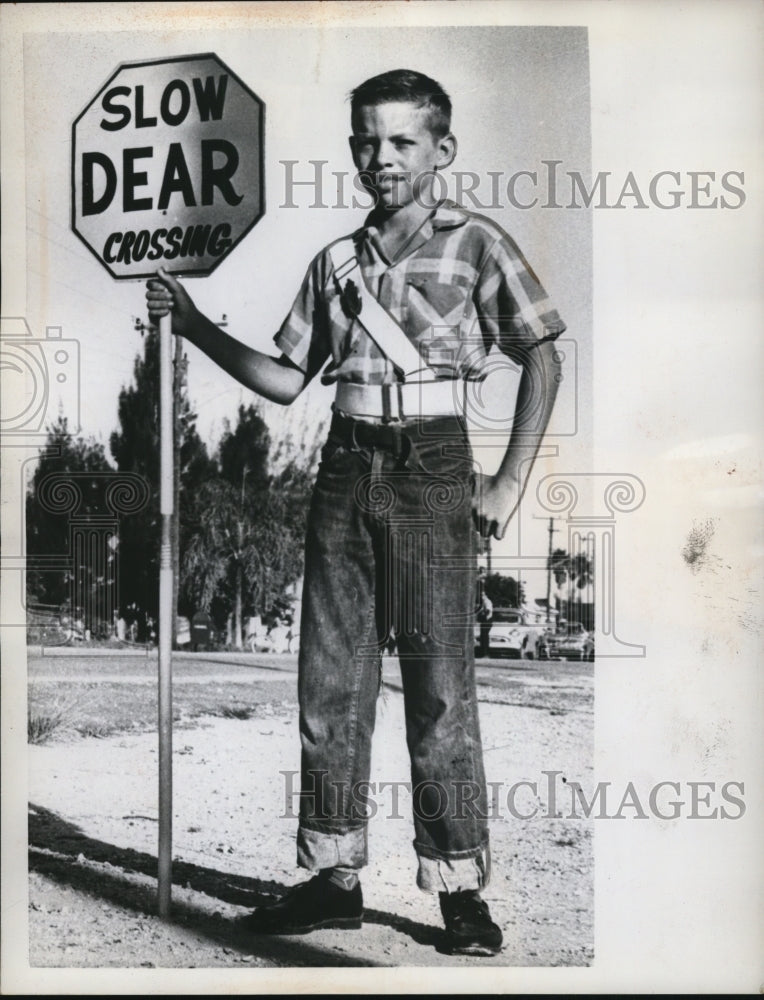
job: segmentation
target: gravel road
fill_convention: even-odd
[[[179,662],[176,685],[212,683],[229,687],[238,703],[249,694],[250,718],[182,718],[174,733],[173,910],[171,921],[159,921],[156,913],[157,743],[156,732],[119,732],[101,739],[74,737],[29,749],[30,963],[36,967],[149,967],[162,968],[336,966],[575,966],[592,962],[593,866],[591,821],[572,819],[549,803],[549,771],[559,795],[568,779],[586,783],[592,775],[593,683],[591,664],[480,664],[479,685],[487,777],[494,790],[496,815],[491,821],[493,876],[485,896],[505,935],[505,948],[497,958],[458,958],[442,954],[438,898],[416,890],[410,798],[400,783],[397,809],[389,791],[376,797],[378,809],[370,824],[370,864],[362,875],[367,917],[361,931],[321,931],[302,937],[266,938],[242,935],[235,921],[268,895],[279,893],[305,876],[294,866],[294,806],[290,774],[300,767],[296,712],[292,697],[294,660],[266,660],[260,667],[245,659],[205,657]],[[396,661],[388,660],[374,744],[372,781],[405,782],[409,777]],[[153,665],[140,657],[116,674],[107,661],[45,657],[30,659],[30,679],[36,686],[111,683],[125,686],[145,684]],[[536,790],[520,785],[511,811],[507,791],[520,780],[535,783]]]

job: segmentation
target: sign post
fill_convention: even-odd
[[[264,215],[263,127],[264,104],[214,53],[121,64],[78,117],[72,126],[72,229],[114,279],[143,279],[154,276],[160,265],[175,275],[209,275]],[[171,909],[172,863],[172,617],[173,572],[171,553],[172,518],[180,513],[174,510],[173,469],[174,443],[171,316],[160,321],[160,503],[161,525],[159,599],[158,708],[159,762],[158,912],[166,919]]]
[[[174,427],[172,381],[172,345],[171,318],[169,314],[160,319],[159,333],[160,341],[160,502],[161,527],[159,599],[158,706],[158,738],[159,742],[158,779],[158,913],[163,919],[169,916],[171,904],[172,866],[172,621],[173,604],[172,519],[175,514],[173,474],[174,446]]]

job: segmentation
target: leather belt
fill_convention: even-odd
[[[362,421],[339,413],[334,413],[329,435],[336,435],[342,438],[350,449],[365,448],[382,448],[387,449],[399,457],[405,452],[409,454],[412,446],[411,441],[403,428],[398,424],[381,424]]]
[[[463,379],[434,381],[398,383],[379,385],[365,385],[343,382],[336,383],[335,409],[354,417],[380,420],[386,423],[413,418],[451,415],[464,416],[465,391]]]

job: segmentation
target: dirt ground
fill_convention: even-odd
[[[180,722],[174,734],[173,909],[169,922],[156,917],[157,732],[120,732],[101,738],[75,736],[29,749],[30,966],[37,967],[87,967],[168,968],[334,966],[581,966],[593,958],[593,863],[591,822],[550,809],[545,771],[560,771],[556,788],[565,790],[565,779],[587,784],[592,772],[593,718],[591,665],[526,665],[480,671],[481,720],[488,782],[495,782],[496,817],[491,820],[493,874],[484,895],[504,933],[506,946],[497,958],[457,958],[441,953],[441,925],[437,897],[418,891],[409,795],[400,785],[397,807],[389,790],[375,795],[378,810],[370,824],[370,863],[362,878],[366,911],[361,931],[323,931],[300,937],[266,938],[243,934],[236,924],[252,907],[305,877],[294,865],[296,787],[290,774],[300,767],[296,711],[289,699],[267,697],[281,692],[284,676],[270,689],[265,671],[246,680],[254,697],[249,719],[205,717]],[[404,735],[402,695],[387,664],[375,736],[372,781],[406,781],[409,777]],[[517,811],[539,810],[532,820],[510,815],[507,788],[521,779],[537,783],[537,795],[523,787],[516,796]]]

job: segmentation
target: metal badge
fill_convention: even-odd
[[[358,288],[352,279],[348,279],[341,293],[340,298],[341,305],[344,313],[348,318],[355,318],[359,316],[362,310],[362,299]]]

